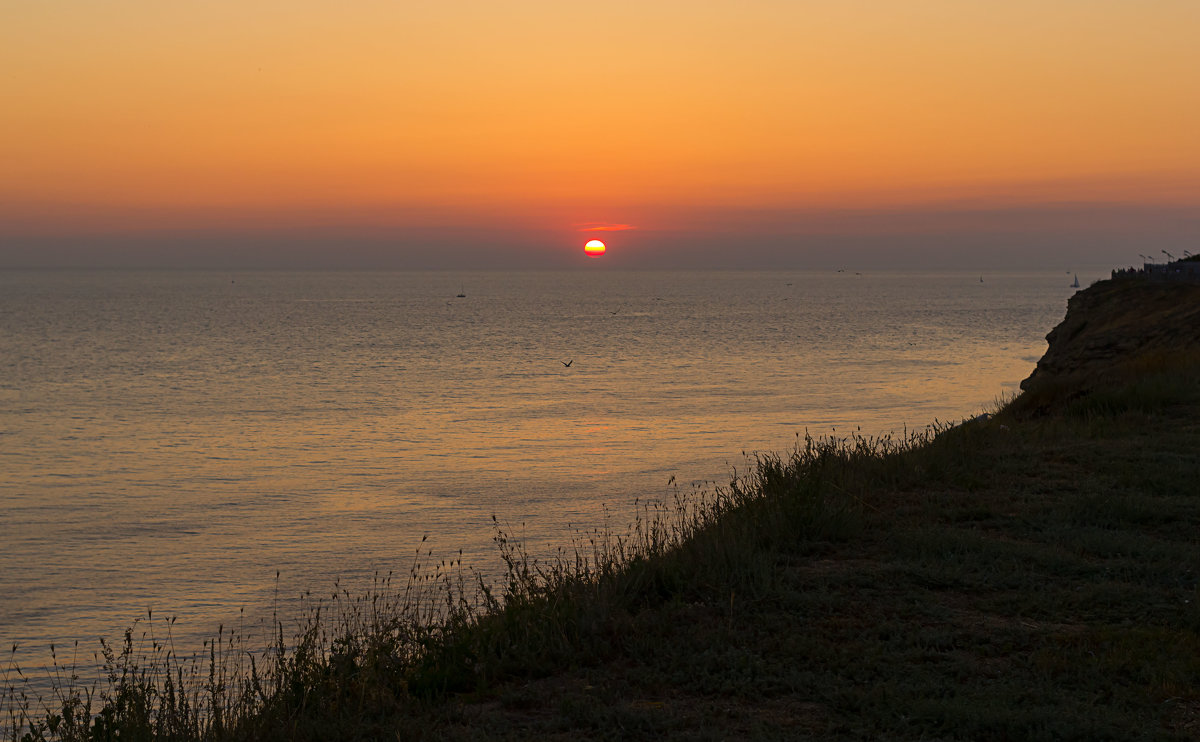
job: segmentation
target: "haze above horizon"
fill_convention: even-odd
[[[254,3],[126,0],[112,3],[10,3],[0,33],[5,105],[0,111],[0,266],[462,268],[513,267],[824,267],[859,260],[881,265],[999,267],[1135,261],[1139,253],[1198,248],[1200,223],[1200,88],[1190,72],[1200,68],[1200,4],[1181,0],[1041,3],[881,2],[869,6],[828,1],[697,4],[651,0],[587,6],[552,2],[364,3],[341,9],[310,0]],[[581,246],[601,231],[609,252],[589,263]]]

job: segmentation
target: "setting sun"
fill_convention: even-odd
[[[585,253],[590,257],[599,257],[605,254],[606,250],[606,246],[604,242],[594,239],[587,242],[584,247]]]

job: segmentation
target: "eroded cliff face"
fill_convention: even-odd
[[[1047,404],[1086,394],[1101,385],[1125,382],[1142,373],[1195,363],[1200,356],[1200,283],[1154,281],[1134,278],[1101,281],[1070,298],[1065,319],[1047,335],[1049,347],[1031,376],[1020,384],[1029,405]]]

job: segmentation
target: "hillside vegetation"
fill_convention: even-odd
[[[373,595],[334,597],[294,636],[280,632],[270,648],[250,655],[222,637],[208,657],[181,661],[162,648],[111,654],[111,678],[91,694],[69,683],[41,706],[10,691],[11,718],[34,724],[33,736],[72,739],[985,739],[1194,739],[1200,736],[1200,403],[1197,322],[1200,298],[1193,288],[1130,281],[1100,283],[1076,295],[1022,396],[988,417],[900,439],[803,440],[791,455],[760,457],[750,472],[714,493],[645,506],[626,535],[586,534],[555,563],[535,563],[501,533],[497,541],[509,565],[508,584],[479,589],[454,565],[415,570],[395,587],[383,579]]]

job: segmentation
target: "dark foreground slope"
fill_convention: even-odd
[[[450,573],[385,594],[329,606],[291,641],[283,637],[253,665],[223,644],[197,667],[165,659],[115,660],[113,681],[92,693],[96,723],[83,723],[70,691],[43,707],[40,730],[49,738],[49,718],[65,739],[781,739],[1146,740],[1200,738],[1200,370],[1196,326],[1200,296],[1191,288],[1130,281],[1101,283],[1077,295],[1023,395],[993,416],[907,440],[806,441],[790,458],[764,457],[747,475],[707,499],[648,508],[624,539],[585,533],[577,550],[556,563],[538,565],[500,537],[510,567],[509,582],[475,602]],[[430,620],[429,595],[442,603],[446,620]],[[69,725],[59,707],[74,704]]]

